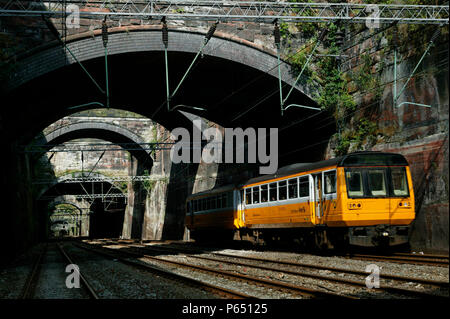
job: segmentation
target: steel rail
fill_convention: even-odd
[[[264,258],[245,256],[237,256],[221,253],[217,253],[207,252],[200,250],[196,250],[184,247],[182,248],[174,248],[180,251],[185,252],[190,250],[191,252],[194,250],[197,252],[202,252],[217,256],[229,258],[243,259],[255,261],[259,262],[263,262],[279,264],[287,266],[291,266],[323,270],[327,270],[331,271],[347,273],[349,274],[366,276],[369,274],[366,272],[342,268],[328,266],[307,264],[308,263],[292,262],[288,261],[276,260],[268,258]],[[449,286],[449,282],[431,280],[427,279],[423,279],[415,277],[409,277],[396,275],[384,274],[382,276],[384,279],[400,281],[411,282],[447,288]],[[173,249],[172,247],[162,248],[164,247],[159,247],[156,249]]]
[[[200,287],[206,290],[211,291],[220,295],[224,295],[226,297],[236,298],[251,299],[258,299],[254,297],[237,291],[236,291],[207,283],[187,277],[173,273],[163,269],[147,264],[142,263],[128,259],[123,258],[119,256],[118,252],[113,253],[109,250],[108,252],[104,251],[104,247],[102,252],[97,248],[88,247],[87,245],[92,246],[92,244],[74,244],[75,246],[92,252],[109,258],[113,258],[125,264],[129,265],[148,271],[162,275],[171,279],[173,279],[198,287]]]
[[[35,259],[30,273],[27,279],[20,295],[20,299],[30,299],[32,298],[34,286],[38,277],[39,272],[40,272],[42,260],[43,256],[46,254],[47,250],[47,244],[45,244],[44,248],[40,251],[38,256]]]
[[[277,19],[294,22],[321,22],[333,20],[342,20],[354,23],[366,23],[368,19],[374,20],[375,18],[381,23],[390,23],[395,22],[413,24],[448,24],[448,5],[407,5],[377,4],[375,13],[373,4],[333,3],[310,3],[254,1],[181,1],[174,0],[160,1],[149,0],[145,1],[139,0],[129,0],[125,3],[120,1],[102,1],[65,1],[83,7],[89,3],[89,11],[79,11],[80,17],[110,16],[108,17],[132,17],[161,19],[162,18],[205,20],[236,21],[264,21],[271,22]],[[39,1],[9,1],[0,8],[0,16],[35,16],[40,15],[53,16],[61,16],[69,14],[63,8],[60,2],[53,0]]]
[[[420,258],[441,259],[449,259],[449,255],[439,255],[429,254],[411,253],[395,253],[391,255],[394,256],[400,256]]]
[[[243,266],[293,275],[302,277],[306,277],[360,287],[366,287],[365,280],[361,281],[340,278],[336,278],[315,274],[308,273],[292,270],[282,269],[247,263],[239,261],[229,261],[217,258],[185,254],[187,257],[200,259],[217,262],[222,262],[234,265]],[[395,287],[385,285],[387,286],[380,286],[379,290],[385,291],[389,293],[412,296],[423,298],[441,298],[441,296],[426,292]],[[449,282],[444,282],[418,279],[414,278],[397,276],[381,276],[386,279],[401,281],[411,281],[440,287],[441,288],[449,288]],[[323,270],[324,269],[342,273],[361,275],[365,277],[369,274],[368,273],[330,267],[326,267],[314,265],[308,265],[308,268],[319,269]],[[241,256],[235,256],[226,254],[210,253],[210,254],[229,258],[240,259],[250,259],[254,261],[281,264],[281,262],[274,260],[258,258],[249,258]],[[152,251],[173,251],[173,250],[160,247],[153,247],[145,246],[141,249]],[[287,263],[291,266],[305,267],[303,265],[295,263]],[[136,247],[131,244],[130,247]]]
[[[89,294],[92,299],[98,299],[100,298],[97,293],[85,277],[85,276],[82,275],[81,271],[79,271],[79,275],[82,282]],[[70,264],[74,264],[74,263],[70,257],[64,249],[60,243],[57,243],[58,248],[61,253],[67,261]]]
[[[436,259],[436,260],[420,258],[412,257],[390,256],[373,255],[357,254],[351,254],[345,257],[352,259],[373,260],[398,263],[430,265],[434,266],[447,267],[449,266],[449,260]]]
[[[141,257],[155,261],[189,269],[203,272],[210,273],[216,276],[223,276],[231,278],[234,280],[246,281],[254,285],[256,284],[268,287],[286,291],[290,293],[299,294],[303,296],[325,298],[354,299],[359,299],[353,296],[341,295],[333,292],[323,291],[298,285],[283,282],[274,280],[263,279],[257,277],[220,270],[214,268],[196,265],[160,258],[148,255],[142,252],[138,253],[128,251],[126,252],[122,251],[120,252],[133,257]],[[111,250],[111,248],[101,248]],[[139,251],[139,248],[135,247],[134,248]]]

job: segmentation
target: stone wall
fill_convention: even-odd
[[[365,118],[376,124],[376,138],[366,139],[359,145],[350,145],[349,152],[361,149],[401,153],[406,157],[410,165],[414,184],[416,201],[416,219],[412,226],[410,241],[413,250],[449,252],[449,214],[448,205],[449,201],[448,140],[449,129],[448,30],[444,29],[420,64],[420,58],[429,44],[429,39],[438,26],[419,29],[420,36],[407,35],[407,26],[401,26],[397,31],[398,36],[397,61],[397,94],[411,76],[410,81],[399,98],[397,105],[403,102],[411,102],[429,105],[430,107],[406,104],[397,107],[393,105],[394,79],[394,53],[392,45],[392,29],[382,30],[363,30],[347,41],[344,46],[349,48],[343,52],[348,56],[343,60],[342,67],[350,78],[364,66],[364,55],[370,56],[370,75],[378,80],[378,87],[365,91],[359,89],[355,81],[349,81],[349,88],[358,106],[348,125],[354,128],[359,119]],[[330,140],[327,157],[332,157],[334,140]],[[418,64],[417,71],[413,72]]]

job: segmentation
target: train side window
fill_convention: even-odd
[[[299,182],[300,180],[300,197],[309,197],[309,177],[307,176],[302,176],[304,177],[300,177]]]
[[[216,197],[217,209],[223,208],[222,207],[222,194],[218,194]]]
[[[217,209],[217,196],[213,196],[211,199],[211,209]]]
[[[270,201],[277,201],[277,183],[273,183],[269,184],[269,195]]]
[[[253,190],[253,204],[255,204],[259,203],[260,198],[259,194],[260,190],[259,191],[259,186],[256,186],[252,188]]]
[[[283,200],[287,199],[287,190],[286,181],[280,181],[279,183],[278,181],[279,193],[279,200]]]
[[[363,184],[362,177],[362,172],[360,171],[346,171],[346,177],[348,189],[348,193],[349,197],[360,197],[364,196]]]
[[[324,173],[324,194],[331,194],[336,193],[336,171],[329,171]]]
[[[199,210],[198,206],[199,202],[199,200],[194,200],[194,211],[198,211]]]
[[[226,193],[223,193],[220,198],[220,206],[221,208],[225,208],[227,206],[226,203]]]
[[[408,184],[407,180],[406,171],[404,167],[400,167],[402,168],[391,168],[391,175],[393,190],[395,196],[408,196],[409,194]]]
[[[292,179],[289,179],[288,182],[288,195],[289,199],[297,198],[298,196],[298,179],[296,178]]]
[[[266,184],[267,185],[262,185],[260,186],[261,192],[261,203],[267,202],[268,200],[268,185]]]
[[[206,202],[204,198],[200,200],[200,210],[206,210]]]
[[[187,213],[190,214],[191,212],[191,201],[187,202]]]
[[[252,198],[251,188],[246,188],[245,191],[245,203],[248,205],[252,203],[252,199],[251,196]]]
[[[228,205],[225,207],[233,207],[233,192],[228,192],[226,196]]]
[[[372,170],[368,170],[368,174],[369,188],[372,196],[385,196],[387,195],[387,191],[385,175],[385,170],[383,169],[379,170],[375,170],[371,169]]]

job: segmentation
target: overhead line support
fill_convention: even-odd
[[[322,110],[319,108],[308,106],[296,104],[290,104],[286,107],[284,106],[287,100],[303,74],[304,71],[308,65],[314,54],[317,48],[320,44],[325,36],[327,29],[322,30],[321,34],[319,36],[315,45],[307,59],[295,81],[290,90],[285,98],[283,98],[282,90],[281,69],[281,60],[280,56],[281,42],[280,29],[279,31],[278,21],[276,21],[274,31],[275,44],[277,48],[278,69],[279,85],[280,97],[280,101],[281,115],[283,116],[285,111],[292,106],[301,108],[312,109],[318,111]]]
[[[169,86],[168,65],[168,59],[167,55],[168,47],[168,30],[165,17],[162,20],[163,24],[162,29],[162,39],[164,44],[165,50],[165,60],[166,82],[166,98],[167,110],[170,111],[174,110],[176,108],[170,109],[170,101],[176,94],[184,81],[187,77],[193,66],[197,60],[199,56],[203,53],[203,50],[213,35],[218,25],[219,21],[216,21],[210,28],[204,37],[203,42],[199,50],[178,84],[174,91],[170,94]],[[194,107],[187,107],[200,110],[204,110],[205,109]],[[185,105],[177,105],[180,107]]]
[[[440,29],[437,29],[434,33],[425,51],[422,55],[419,61],[416,65],[398,94],[397,93],[397,46],[394,47],[394,76],[393,95],[394,99],[393,101],[394,107],[398,108],[403,105],[406,104],[426,107],[430,108],[432,106],[426,104],[411,102],[406,101],[398,104],[398,100],[399,98],[406,88],[409,82],[412,78],[415,73],[429,51],[434,44],[434,42],[440,34]]]
[[[376,18],[380,23],[390,23],[395,22],[413,24],[448,24],[449,5],[416,5],[376,4],[378,9],[378,15],[373,17],[373,4],[343,3],[323,3],[252,1],[225,1],[203,0],[198,1],[188,0],[181,1],[177,0],[158,1],[150,0],[128,0],[125,5],[123,1],[105,0],[90,0],[89,4],[98,6],[97,10],[91,7],[90,10],[80,11],[80,17],[89,18],[97,16],[103,16],[108,9],[110,18],[148,18],[159,19],[163,17],[176,19],[197,20],[244,21],[269,22],[278,19],[287,22],[323,22],[341,20],[353,23],[366,23],[367,20]],[[65,14],[60,0],[37,0],[35,1],[20,1],[21,5],[20,9],[14,6],[17,1],[8,1],[0,7],[0,16],[34,16],[43,14],[50,16],[61,16]],[[76,4],[81,7],[86,5],[86,0],[70,0],[66,3]]]

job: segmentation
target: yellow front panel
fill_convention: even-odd
[[[337,172],[338,178],[338,198],[341,198],[338,202],[338,207],[333,214],[326,215],[325,222],[328,226],[340,227],[341,226],[368,226],[380,224],[407,225],[411,223],[415,218],[414,201],[414,196],[409,167],[406,167],[406,171],[409,185],[409,197],[399,198],[348,198],[347,194],[347,190],[344,173],[344,168],[338,168]],[[409,206],[399,206],[399,203],[409,203]]]

